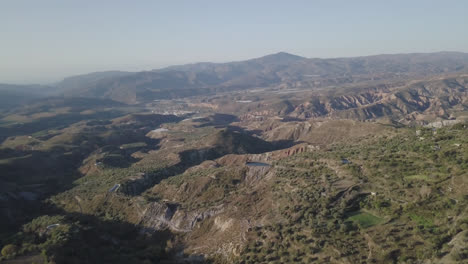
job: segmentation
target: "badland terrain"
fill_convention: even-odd
[[[466,263],[468,253],[468,54],[453,52],[385,55],[328,59],[306,58],[282,52],[250,60],[225,63],[198,63],[142,72],[109,71],[70,77],[54,85],[0,85],[0,232],[1,260],[5,263]]]

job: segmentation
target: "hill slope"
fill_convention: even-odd
[[[222,63],[201,63],[170,67],[153,71],[133,73],[91,74],[91,77],[71,78],[61,84],[68,95],[107,98],[128,103],[145,102],[153,99],[176,98],[191,96],[211,94],[215,92],[239,90],[257,87],[270,87],[315,88],[374,80],[403,79],[433,75],[468,71],[468,54],[452,52],[386,55],[350,58],[320,59],[308,59],[283,52],[245,61]]]

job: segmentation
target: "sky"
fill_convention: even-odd
[[[224,62],[248,59],[282,51],[306,57],[346,57],[396,53],[451,51],[468,52],[468,0],[442,0],[438,1],[424,0],[341,0],[313,1],[245,0],[173,0],[169,1],[147,0],[126,1],[120,0],[82,0],[78,1],[50,0],[1,0],[0,5],[0,83],[54,83],[68,76],[98,71],[114,70],[135,71],[155,69],[171,65],[198,62]]]

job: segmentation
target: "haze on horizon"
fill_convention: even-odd
[[[2,34],[2,45],[0,51],[0,83],[49,83],[58,81],[67,76],[97,71],[116,70],[133,71],[154,69],[170,65],[204,61],[219,62],[243,60],[283,51],[306,57],[345,57],[397,53],[450,51],[468,52],[468,37],[466,33],[468,2],[464,1],[348,1],[296,1],[289,3],[278,1],[238,1],[234,2],[220,1],[140,1],[136,3],[125,1],[79,1],[73,2],[54,0],[40,1],[9,0],[3,1],[0,10],[0,30]]]

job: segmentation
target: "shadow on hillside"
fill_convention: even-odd
[[[106,111],[89,114],[72,113],[60,114],[51,117],[47,117],[39,118],[31,122],[25,123],[17,123],[7,127],[0,127],[0,143],[4,141],[7,137],[14,136],[18,136],[29,135],[48,129],[62,129],[70,125],[84,120],[97,119],[111,119],[122,115],[122,113],[113,109],[112,111]]]
[[[269,141],[269,143],[273,145],[271,150],[278,150],[291,147],[295,145],[303,143],[303,142],[296,141],[292,140],[278,140],[274,141]],[[261,130],[247,130],[242,127],[229,125],[225,128],[231,131],[242,133],[243,133],[250,136],[257,137],[259,138],[262,134],[264,132]]]
[[[54,148],[47,152],[43,151],[29,151],[27,152],[2,149],[2,161],[0,164],[0,233],[9,232],[13,231],[26,222],[43,213],[43,207],[41,201],[53,195],[73,187],[73,182],[83,175],[77,170],[84,156],[79,151],[67,153],[66,149]]]
[[[201,149],[197,149],[187,150],[180,153],[179,152],[180,160],[178,163],[173,165],[169,167],[163,168],[151,173],[147,173],[142,177],[124,182],[120,188],[120,192],[132,196],[137,196],[141,194],[155,185],[160,183],[163,180],[168,178],[182,173],[189,168],[198,165],[206,160],[211,160],[216,159],[230,153],[221,152],[216,148],[203,148]]]
[[[138,160],[130,156],[135,151],[147,151],[159,148],[159,140],[147,138],[146,134],[153,126],[156,121],[158,125],[166,120],[152,120],[140,125],[146,129],[131,124],[109,128],[104,126],[111,124],[107,120],[122,114],[113,110],[89,115],[83,115],[79,113],[73,113],[38,119],[30,123],[24,124],[15,124],[9,127],[0,127],[0,138],[6,138],[10,136],[28,135],[36,132],[62,128],[83,120],[89,120],[86,125],[91,126],[77,133],[66,134],[67,145],[51,143],[51,147],[46,150],[35,150],[35,145],[31,143],[19,145],[14,148],[0,148],[0,240],[0,244],[4,244],[3,239],[11,236],[20,230],[22,225],[39,216],[53,214],[53,210],[43,202],[54,195],[68,190],[74,187],[74,181],[84,176],[79,167],[84,170],[100,166],[99,161],[83,163],[91,154],[98,158],[106,156],[106,152],[114,152],[115,156],[109,156],[106,162],[117,167],[127,167]],[[41,140],[47,140],[59,134],[51,134],[47,133],[38,133],[32,137]],[[110,262],[88,262],[92,263],[112,263]],[[106,131],[102,136],[97,132]],[[126,229],[124,224],[119,224],[122,228]],[[130,145],[137,142],[137,146]],[[68,261],[56,263],[70,263]],[[119,223],[113,223],[109,225],[116,225]],[[88,234],[92,237],[92,231]],[[113,252],[118,255],[118,251]]]
[[[306,120],[306,119],[294,117],[288,116],[284,116],[281,120],[281,122],[285,123],[290,122],[302,122]]]
[[[226,129],[213,137],[218,139],[212,147],[206,148],[185,150],[179,153],[180,162],[169,167],[163,168],[151,173],[147,173],[135,179],[129,180],[123,183],[120,189],[121,192],[127,195],[134,196],[140,195],[147,190],[158,184],[163,180],[182,173],[189,168],[198,165],[207,160],[214,160],[229,154],[258,154],[285,148],[295,145],[297,142],[288,140],[271,142],[265,141],[259,138],[253,137],[238,131]]]
[[[189,260],[193,263],[208,263],[203,256],[186,256],[182,254],[184,247],[175,234],[168,230],[155,230],[137,225],[108,216],[104,219],[98,216],[66,212],[59,208],[52,206],[47,211],[48,215],[58,215],[66,217],[61,223],[57,223],[64,227],[38,232],[25,232],[18,235],[10,243],[22,244],[26,241],[33,241],[32,243],[37,245],[47,243],[46,253],[50,261],[57,263],[83,264],[90,263],[183,263]]]
[[[252,136],[259,136],[261,135],[263,131],[258,129],[259,130],[247,130],[242,127],[238,126],[235,126],[229,125],[225,128],[231,131],[233,131],[246,134]]]
[[[216,113],[212,115],[205,118],[201,118],[196,120],[196,121],[202,123],[199,125],[194,126],[198,128],[204,127],[211,126],[219,127],[223,127],[227,126],[232,123],[235,122],[239,121],[238,117],[234,115]]]
[[[130,155],[136,149],[123,149],[109,144],[121,144],[134,139],[121,133],[114,137],[104,138],[83,138],[79,136],[72,139],[71,146],[56,145],[47,150],[32,150],[30,146],[22,146],[14,149],[6,148],[0,149],[0,234],[15,232],[23,224],[44,213],[41,201],[75,187],[74,181],[84,176],[79,167],[84,166],[85,169],[103,166],[123,168],[128,167],[138,160]],[[158,148],[159,140],[145,138],[148,147],[143,147],[140,151],[148,151],[148,148]],[[94,163],[83,164],[83,161],[93,153],[102,157]]]

